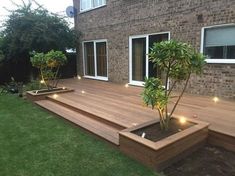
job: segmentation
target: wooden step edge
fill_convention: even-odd
[[[83,121],[79,120],[79,118],[73,118],[75,117],[68,115],[70,114],[63,113],[63,114],[56,111],[47,104],[43,104],[45,103],[41,101],[37,101],[36,104],[45,109],[71,122],[88,131],[116,145],[119,145],[119,130],[117,129],[115,130],[114,128],[111,130],[105,126],[108,124],[103,124],[103,123],[94,119],[88,117],[81,114],[77,113],[78,116],[82,116],[90,119],[96,122],[96,124],[98,123],[100,124],[98,125],[103,127],[98,129],[96,125],[92,126],[91,123],[87,123]],[[56,108],[66,108],[64,106]],[[55,104],[58,106],[62,106],[61,105]],[[67,109],[71,111],[73,110]],[[76,113],[75,111],[74,113]]]
[[[98,116],[95,114],[91,112],[86,111],[81,108],[75,106],[70,104],[65,103],[62,101],[54,98],[50,96],[49,97],[48,95],[47,100],[49,100],[60,105],[72,110],[86,116],[90,116],[88,117],[98,120],[103,122],[101,123],[104,123],[110,126],[112,126],[121,130],[125,129],[129,127],[129,125],[122,123],[121,124],[119,120],[119,122],[113,119],[113,120],[108,119],[104,117]]]

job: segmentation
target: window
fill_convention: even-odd
[[[235,63],[235,25],[228,25],[224,26],[220,26],[205,28],[203,29],[204,37],[203,42],[203,46],[202,50],[203,52],[207,57],[207,62],[212,63]]]
[[[97,40],[95,41],[84,42],[83,44],[84,60],[84,73],[85,77],[103,80],[108,80],[107,75],[107,47],[106,40]]]
[[[80,9],[81,11],[85,11],[100,7],[106,5],[106,0],[80,0]]]

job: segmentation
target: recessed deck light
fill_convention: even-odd
[[[219,98],[218,97],[214,97],[213,100],[216,104],[219,100]]]
[[[180,121],[181,124],[185,124],[187,121],[185,117],[180,117],[179,121]]]
[[[55,99],[59,96],[56,94],[54,94],[53,97]]]
[[[77,76],[78,80],[81,80],[81,76],[77,75],[79,76]]]

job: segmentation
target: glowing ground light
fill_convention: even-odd
[[[185,124],[187,120],[186,119],[185,117],[180,117],[179,121],[181,124]]]
[[[219,98],[218,97],[214,97],[213,100],[216,104],[219,100]]]
[[[43,80],[41,80],[40,83],[43,84],[46,82]]]
[[[80,92],[83,94],[87,93],[83,90]]]
[[[55,99],[59,96],[56,94],[54,94],[53,97]]]
[[[126,85],[125,83],[125,87],[128,88],[129,86],[128,82]]]
[[[65,88],[67,87],[62,87],[63,90],[67,89]]]
[[[78,80],[81,80],[81,76],[77,75],[79,76],[77,76]]]

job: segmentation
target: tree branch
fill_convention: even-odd
[[[185,91],[187,87],[191,74],[190,72],[189,74],[184,87],[179,97],[178,98],[178,99],[173,108],[170,114],[170,118],[171,117],[175,110],[177,106]]]

